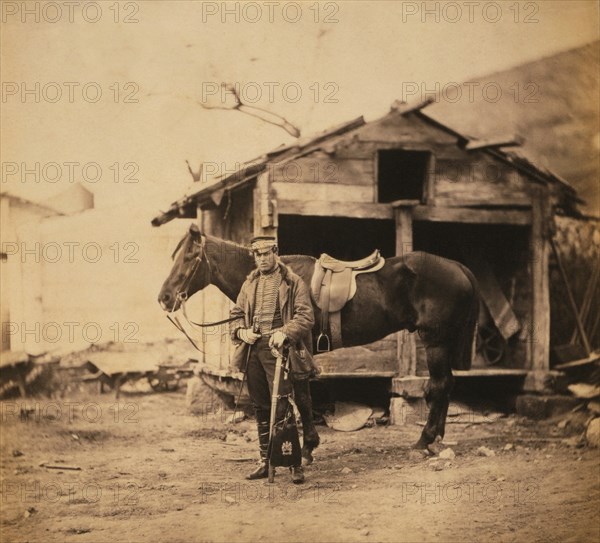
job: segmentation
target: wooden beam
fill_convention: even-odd
[[[549,370],[550,348],[550,299],[548,270],[550,246],[547,221],[550,217],[551,210],[547,191],[538,186],[533,192],[532,220],[531,235],[530,233],[532,305],[531,328],[529,332],[530,350],[530,370]]]
[[[503,224],[526,225],[531,224],[531,213],[529,210],[481,209],[452,207],[430,206],[425,206],[421,205],[414,208],[413,213],[413,220],[422,221],[471,223],[488,224]]]
[[[493,139],[483,140],[475,140],[469,141],[465,147],[466,151],[470,151],[489,148],[508,147],[520,146],[525,142],[524,138],[518,135],[509,135],[511,136],[498,137]]]
[[[289,200],[307,200],[311,201],[315,200],[331,202],[355,202],[359,203],[368,202],[374,202],[374,192],[372,184],[366,185],[353,185],[337,183],[308,183],[286,182],[274,182],[272,186],[278,198]]]
[[[507,187],[497,190],[488,191],[487,187],[478,184],[475,186],[468,187],[464,185],[459,191],[457,186],[450,190],[444,190],[450,183],[438,178],[436,186],[435,196],[427,200],[428,205],[434,207],[486,209],[492,201],[496,210],[511,209],[518,211],[527,211],[531,205],[531,200],[524,190]]]
[[[413,205],[409,205],[405,206],[398,206],[394,207],[394,213],[396,229],[396,256],[402,256],[409,252],[413,252],[413,232],[412,219]]]
[[[564,363],[560,364],[554,366],[554,369],[560,370],[564,369],[568,369],[585,365],[591,364],[600,361],[600,351],[593,351],[589,356],[585,358]]]
[[[424,99],[409,102],[405,102],[398,100],[394,101],[391,107],[391,109],[396,111],[403,115],[411,112],[418,111],[428,106],[436,100],[431,96]]]
[[[393,377],[397,374],[392,371],[358,371],[354,372],[333,372],[329,373],[323,372],[318,375],[314,380],[330,379],[339,378],[389,378]]]
[[[470,370],[452,370],[453,375],[457,377],[499,377],[506,376],[523,377],[527,375],[528,371],[524,369],[512,368],[475,368]]]
[[[256,184],[253,193],[253,212],[254,236],[265,235],[276,235],[276,225],[277,220],[275,216],[275,210],[272,204],[271,193],[271,183],[269,170],[258,175]]]
[[[402,256],[413,251],[413,236],[412,213],[418,202],[410,201],[398,201],[393,203],[396,232],[396,256]],[[416,340],[414,335],[405,330],[397,332],[397,353],[398,371],[400,376],[412,376],[416,374],[417,359]]]
[[[351,202],[336,202],[312,200],[306,200],[278,199],[277,204],[278,214],[296,215],[323,216],[374,219],[394,219],[392,206],[386,204],[365,203]]]

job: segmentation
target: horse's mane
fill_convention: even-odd
[[[185,233],[187,234],[183,236],[178,243],[171,256],[172,261],[173,260],[187,238],[188,237],[188,233]]]
[[[250,247],[231,240],[221,239],[222,238],[217,238],[214,236],[210,236],[205,234],[205,237],[210,238],[217,241],[217,242],[221,242],[239,249],[245,251],[251,252],[251,248]]]

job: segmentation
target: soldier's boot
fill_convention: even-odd
[[[292,482],[295,484],[301,484],[305,482],[304,470],[302,466],[291,466],[290,469],[292,476]]]
[[[268,467],[267,456],[269,441],[269,413],[262,410],[257,410],[256,413],[257,422],[260,457],[260,461],[258,467],[252,472],[246,476],[246,479],[251,480],[266,478],[268,477]]]

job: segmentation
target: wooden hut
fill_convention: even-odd
[[[519,138],[512,137],[486,141],[473,140],[428,117],[423,110],[429,101],[412,106],[396,102],[386,116],[367,123],[360,117],[309,139],[302,139],[272,151],[247,164],[233,175],[228,175],[172,204],[168,211],[152,220],[156,227],[174,218],[197,218],[203,232],[246,244],[254,234],[277,235],[281,254],[309,254],[317,257],[323,252],[344,260],[359,259],[378,247],[385,258],[418,249],[458,260],[471,267],[480,282],[483,299],[477,355],[471,375],[524,375],[530,372],[547,372],[551,369],[549,264],[555,215],[578,218],[578,196],[567,182],[506,148],[519,146]],[[395,392],[418,375],[426,375],[424,353],[415,334],[399,332],[369,346],[320,355],[323,377],[392,377]],[[227,372],[230,342],[224,341],[203,360],[207,367]],[[230,307],[221,295],[221,302],[205,303],[206,319],[221,317]]]

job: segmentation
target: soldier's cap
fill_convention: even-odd
[[[258,236],[251,239],[251,247],[253,251],[263,251],[268,249],[272,249],[277,247],[277,241],[275,237],[271,236]]]

